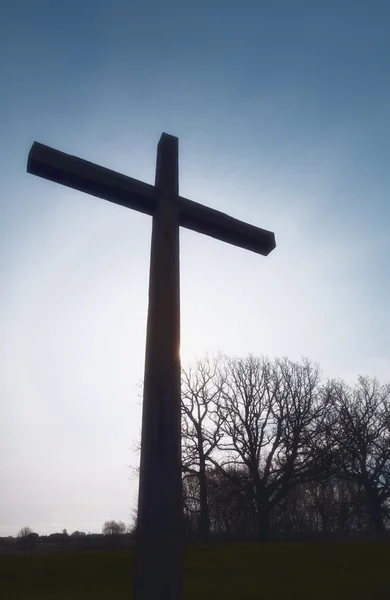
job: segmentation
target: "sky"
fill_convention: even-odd
[[[341,377],[352,383],[360,373],[378,377],[384,383],[390,380],[389,256],[390,122],[390,3],[386,0],[244,0],[238,1],[70,0],[66,2],[10,0],[4,4],[0,26],[0,280],[0,536],[14,535],[25,525],[43,535],[65,529],[99,532],[107,519],[131,521],[137,490],[135,445],[140,435],[151,228],[150,217],[27,174],[27,154],[34,140],[153,184],[157,143],[163,131],[179,137],[181,195],[275,233],[277,247],[267,258],[187,230],[181,230],[181,349],[183,366],[207,354],[307,357],[321,365],[324,377]]]

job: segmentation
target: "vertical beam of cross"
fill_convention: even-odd
[[[179,600],[181,596],[182,491],[181,474],[181,385],[180,348],[179,234],[178,141],[176,137],[163,134],[158,145],[155,186],[158,203],[153,217],[149,289],[149,300],[145,365],[140,471],[134,589],[136,600]]]

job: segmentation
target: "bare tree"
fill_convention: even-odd
[[[368,510],[374,530],[381,535],[385,532],[384,518],[388,501],[390,497],[390,385],[381,386],[376,378],[359,377],[358,384],[353,388],[340,381],[333,381],[329,383],[328,390],[337,418],[334,423],[331,433],[334,446],[338,447],[338,459],[335,465],[335,472],[340,479],[357,483],[364,491]]]
[[[102,529],[102,533],[105,535],[117,536],[126,533],[126,524],[121,521],[117,521],[111,520],[105,522]]]
[[[36,542],[39,537],[39,535],[33,531],[30,527],[24,527],[18,532],[17,537],[22,547],[27,548],[30,556],[32,555]]]
[[[29,527],[26,526],[26,527],[21,528],[17,535],[17,536],[19,539],[23,539],[28,537],[32,535],[30,534],[33,534],[33,530]]]
[[[325,464],[325,452],[313,452],[314,444],[324,425],[323,417],[327,405],[321,404],[319,390],[320,372],[318,367],[305,360],[300,364],[284,359],[272,362],[267,358],[249,356],[245,359],[226,359],[223,377],[223,387],[217,413],[222,417],[221,431],[225,434],[218,447],[228,454],[223,462],[212,462],[226,474],[226,465],[240,465],[246,468],[250,478],[256,510],[258,536],[268,537],[269,533],[271,512],[294,486],[319,475]]]
[[[211,360],[207,356],[205,359],[196,361],[194,365],[182,371],[182,464],[184,479],[192,478],[183,489],[184,492],[189,491],[192,497],[189,502],[190,510],[194,513],[194,486],[199,485],[199,530],[202,538],[208,538],[210,531],[210,520],[208,506],[207,479],[207,466],[222,437],[220,428],[222,420],[220,415],[216,409],[221,395],[221,379],[219,373],[220,357]]]

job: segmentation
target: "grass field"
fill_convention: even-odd
[[[207,600],[211,599],[232,600],[268,600],[349,599],[390,600],[390,541],[376,542],[355,542],[230,543],[206,545],[194,544],[185,548],[183,570],[183,600]],[[130,600],[132,596],[132,550],[108,551],[31,556],[0,556],[0,600],[108,600]]]

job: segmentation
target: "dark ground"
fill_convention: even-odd
[[[207,600],[217,598],[223,600],[270,600],[349,599],[390,600],[390,540],[380,541],[230,543],[190,544],[185,548],[183,567],[183,600]],[[132,596],[132,549],[98,551],[68,552],[28,556],[0,556],[0,600],[104,600],[129,600]]]

